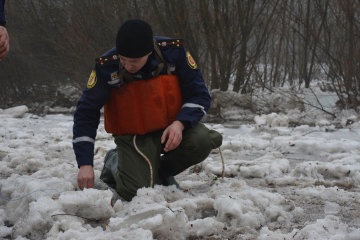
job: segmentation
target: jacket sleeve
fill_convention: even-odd
[[[100,110],[104,105],[108,99],[110,92],[111,88],[107,84],[107,83],[98,78],[96,68],[91,74],[87,86],[84,90],[80,99],[78,102],[74,116],[73,135],[73,147],[77,162],[79,167],[83,165],[93,165],[94,149],[95,140],[98,126],[100,121]]]
[[[5,3],[5,0],[0,0],[0,25],[2,26],[6,26],[5,9],[4,11],[5,5],[4,7]]]
[[[200,69],[196,65],[190,54],[185,48],[179,48],[181,49],[176,49],[178,54],[177,55],[175,62],[176,69],[175,72],[179,77],[180,85],[182,91],[183,101],[183,106],[178,114],[176,119],[181,121],[184,124],[185,128],[194,127],[203,117],[208,111],[211,103],[211,98],[208,90],[203,79]]]

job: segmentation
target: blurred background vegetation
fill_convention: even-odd
[[[360,104],[360,1],[354,0],[168,0],[7,0],[5,8],[11,48],[9,55],[0,64],[0,109],[24,103],[34,109],[42,105],[73,107],[86,84],[94,63],[94,59],[110,48],[114,46],[117,29],[124,20],[131,18],[140,18],[146,20],[153,26],[154,34],[185,39],[185,46],[191,53],[202,70],[206,83],[211,90],[232,91],[237,93],[248,94],[259,88],[269,90],[286,85],[295,89],[308,88],[312,81],[325,80],[327,84],[323,87],[336,92],[339,99],[338,104],[343,108],[359,109]]]

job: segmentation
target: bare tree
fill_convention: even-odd
[[[341,107],[358,108],[360,100],[360,3],[356,0],[316,0],[310,1],[282,0],[200,0],[196,1],[186,0],[75,0],[52,1],[44,0],[18,0],[5,2],[11,43],[11,51],[7,58],[0,63],[0,81],[2,85],[0,99],[0,107],[26,102],[47,101],[54,105],[58,88],[64,85],[74,86],[80,93],[94,64],[94,59],[115,45],[115,37],[118,26],[127,18],[142,18],[152,25],[155,34],[185,39],[185,46],[192,54],[202,71],[206,82],[210,89],[229,90],[244,93],[250,93],[257,88],[270,89],[288,83],[293,86],[309,87],[311,82],[317,78],[316,72],[320,65],[339,97]],[[63,99],[57,103],[71,106],[73,102]]]
[[[241,26],[239,52],[238,51],[239,56],[237,60],[236,71],[236,75],[233,90],[238,93],[241,87],[241,92],[246,92],[251,80],[250,76],[254,68],[254,63],[258,63],[266,42],[267,37],[269,33],[270,25],[273,21],[272,20],[279,1],[253,1],[249,0],[247,1],[237,1],[236,8],[238,12],[238,20]],[[254,29],[256,29],[256,33],[255,35]]]
[[[325,32],[321,42],[321,57],[323,57],[322,65],[339,98],[339,104],[341,107],[359,109],[360,101],[359,91],[360,81],[360,61],[359,57],[360,53],[360,2],[353,0],[346,0],[344,1],[333,1],[329,6],[329,10],[330,12],[325,23]],[[318,8],[319,12],[323,14],[322,8]]]

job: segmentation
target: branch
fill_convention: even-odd
[[[313,107],[326,113],[330,115],[334,118],[336,118],[336,115],[335,114],[328,111],[324,109],[324,108],[317,96],[311,88],[309,88],[315,97],[317,102],[320,106],[320,107],[317,106],[305,101],[301,101],[305,104],[309,106]],[[299,98],[301,97],[298,97],[295,93],[295,97]]]
[[[303,103],[314,108],[322,111],[330,115],[334,118],[336,118],[336,116],[335,114],[324,109],[323,105],[322,105],[317,96],[313,91],[311,88],[310,89],[315,97],[316,99],[316,100],[320,106],[321,107],[319,107],[308,102],[303,99],[302,99],[295,93],[292,95],[298,99],[298,102]],[[288,95],[282,92],[280,92],[278,93],[288,98],[291,98]],[[272,90],[265,85],[264,88],[272,92],[274,91]]]
[[[63,213],[65,214],[57,214],[51,215],[51,217],[60,216],[72,216],[84,219],[85,220],[93,222],[99,222],[107,220],[108,219],[92,219],[83,217],[73,214],[69,214]]]

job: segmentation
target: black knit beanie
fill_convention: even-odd
[[[132,58],[137,58],[142,57],[154,50],[153,49],[153,33],[150,25],[142,20],[134,19],[132,20],[128,20],[121,25],[118,31],[116,39],[116,52],[122,56]]]

